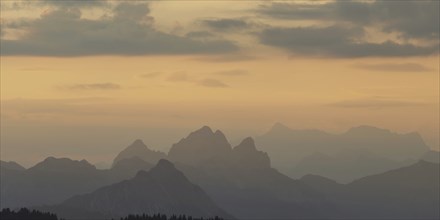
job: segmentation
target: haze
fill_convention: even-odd
[[[115,1],[1,1],[1,6],[1,159],[17,161],[26,166],[30,166],[50,155],[78,159],[86,159],[92,162],[111,161],[116,153],[136,139],[142,139],[152,149],[166,151],[189,132],[205,125],[224,131],[232,143],[237,143],[245,136],[258,136],[268,131],[275,122],[281,122],[294,129],[319,129],[334,133],[342,133],[354,126],[369,125],[389,129],[400,133],[419,132],[429,147],[439,150],[439,1],[378,1],[369,2],[319,1],[314,3],[294,1],[271,2],[257,1],[189,1],[184,4],[174,1],[123,2]]]

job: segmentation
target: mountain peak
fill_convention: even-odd
[[[277,122],[272,126],[271,130],[274,131],[278,131],[291,130],[290,128],[283,124],[279,122]]]
[[[181,172],[174,166],[174,164],[169,161],[165,159],[160,159],[156,165],[152,168],[148,172],[143,170],[138,171],[137,175],[135,176],[139,176],[139,177],[152,175],[153,176],[158,177],[158,176],[162,178],[166,176],[171,176],[175,177],[182,176]]]
[[[193,135],[210,135],[214,134],[212,130],[209,126],[204,126],[199,129],[191,133],[190,136]]]
[[[141,139],[136,139],[132,144],[127,147],[129,148],[148,148],[145,144]]]
[[[166,154],[162,152],[158,151],[154,151],[148,148],[145,144],[141,139],[136,139],[132,144],[127,147],[117,155],[113,162],[112,168],[119,161],[123,159],[127,159],[135,157],[137,157],[147,162],[154,164],[162,158],[166,158]]]
[[[219,129],[215,133],[207,126],[202,127],[202,128],[190,133],[187,137],[182,139],[177,143],[173,144],[168,154],[172,161],[176,161],[184,163],[191,165],[195,165],[201,163],[205,163],[209,161],[214,158],[219,158],[224,157],[232,151],[231,146],[223,133]]]
[[[244,139],[239,145],[234,148],[235,149],[237,149],[249,151],[256,151],[256,148],[255,143],[252,137],[248,137]]]
[[[249,137],[247,137],[237,146],[233,148],[233,151],[235,156],[241,165],[250,168],[266,168],[270,167],[270,159],[267,153],[260,151],[257,150],[253,138]]]
[[[25,170],[25,168],[19,164],[13,161],[5,162],[7,161],[1,161],[0,159],[0,166],[1,168],[5,168],[13,170]]]
[[[175,169],[175,168],[174,164],[169,161],[165,159],[160,159],[156,166],[157,169]]]
[[[74,160],[73,160],[69,158],[56,158],[51,156],[47,158],[43,161],[30,168],[30,170],[35,170],[56,171],[76,171],[86,169],[92,170],[96,169],[95,167],[86,160],[80,160],[82,161]]]

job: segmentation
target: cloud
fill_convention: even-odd
[[[249,61],[258,59],[260,58],[252,55],[244,54],[233,53],[235,54],[229,54],[215,55],[199,57],[195,58],[197,60],[209,62],[214,62],[218,63],[227,62],[234,62]]]
[[[185,72],[178,72],[171,74],[166,80],[170,82],[189,83],[201,86],[208,87],[223,88],[230,87],[227,84],[219,80],[210,78],[200,79],[196,78],[198,77],[193,77],[189,75]]]
[[[402,37],[409,38],[416,38],[438,40],[440,31],[440,2],[437,0],[415,1],[381,1],[336,1],[325,3],[318,3],[276,2],[268,4],[263,4],[257,9],[257,13],[279,19],[298,20],[310,20],[342,22],[365,26],[375,26],[381,28],[385,33],[398,32]]]
[[[401,44],[391,41],[387,41],[380,43],[376,43],[357,41],[356,39],[364,35],[364,31],[362,28],[352,27],[354,28],[337,26],[319,27],[311,26],[309,27],[292,27],[288,28],[274,27],[263,30],[259,35],[260,42],[266,45],[272,46],[284,49],[294,54],[298,54],[322,57],[368,57],[372,56],[381,57],[396,57],[419,56],[435,54],[439,52],[439,43],[434,46],[419,46],[412,44]]]
[[[218,18],[216,19],[206,19],[201,21],[202,24],[212,29],[213,29],[221,31],[226,31],[231,30],[242,29],[248,27],[249,25],[247,22],[241,19],[229,18]]]
[[[65,87],[66,89],[73,90],[116,90],[121,89],[121,86],[117,84],[111,83],[97,83],[93,84],[77,84]]]
[[[67,0],[69,1],[63,0],[42,0],[34,1],[24,0],[19,1],[13,1],[9,4],[2,4],[2,10],[8,11],[9,10],[19,10],[25,8],[34,9],[37,7],[43,7],[48,8],[46,7],[65,8],[82,8],[86,9],[86,8],[90,9],[101,8],[110,8],[110,1],[104,0]]]
[[[199,81],[198,84],[199,85],[207,87],[211,87],[222,88],[230,87],[230,86],[226,84],[219,80],[215,79],[208,78]]]
[[[204,39],[215,38],[216,34],[215,36],[213,33],[206,31],[190,31],[192,32],[188,32],[185,36],[191,38],[200,39]]]
[[[19,27],[25,34],[17,39],[2,39],[2,47],[1,54],[7,56],[27,55],[32,56],[67,56],[117,55],[126,56],[168,54],[174,55],[181,54],[212,54],[227,53],[237,51],[238,47],[234,43],[224,40],[200,40],[174,35],[157,30],[153,24],[154,19],[150,15],[149,3],[122,2],[114,7],[111,14],[95,19],[83,18],[80,8],[59,8],[43,13],[40,18],[30,21]]]
[[[426,72],[431,71],[433,70],[422,65],[415,63],[382,63],[380,64],[358,64],[354,66],[358,68],[373,71],[398,72]]]
[[[346,101],[337,102],[326,105],[331,107],[346,108],[361,108],[374,109],[391,108],[412,107],[423,106],[427,104],[425,103],[417,102],[405,101],[388,99],[370,98],[366,98],[366,99],[344,100]]]
[[[192,81],[191,77],[185,72],[177,72],[175,73],[174,73],[167,78],[167,81],[178,82],[185,82]]]
[[[248,75],[249,73],[248,71],[240,69],[236,69],[234,70],[229,70],[216,72],[214,73],[218,75],[229,76],[241,76]]]

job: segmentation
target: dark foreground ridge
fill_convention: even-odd
[[[7,208],[0,211],[0,218],[3,220],[65,220],[63,219],[59,219],[56,214],[48,212],[41,212],[37,210],[30,210],[26,208],[22,208],[17,211],[9,210],[11,209]],[[159,214],[150,215],[146,214],[140,215],[129,215],[125,217],[120,218],[120,220],[225,220],[217,216],[210,218],[193,218],[192,216],[180,215],[172,215],[168,217],[167,215]]]
[[[47,212],[42,212],[35,210],[30,211],[30,210],[26,208],[22,208],[18,211],[12,211],[8,208],[4,209],[0,212],[0,218],[3,220],[58,220],[59,218],[54,214]]]
[[[168,217],[165,215],[158,214],[154,215],[150,215],[144,214],[142,215],[129,215],[126,217],[119,219],[122,220],[223,220],[225,219],[216,216],[212,218],[194,218],[190,216],[182,215],[177,216],[175,215]]]

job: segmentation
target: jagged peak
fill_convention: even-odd
[[[215,135],[225,137],[224,133],[222,131],[218,130],[216,130],[214,134]]]
[[[238,150],[242,149],[240,150],[255,151],[257,150],[256,148],[254,139],[252,137],[248,137],[244,139],[243,139],[241,143],[234,148],[234,149]]]
[[[207,134],[212,135],[213,133],[212,129],[208,126],[204,125],[206,126],[204,126],[197,130],[191,133],[190,136],[193,135],[198,134],[202,134],[206,135]]]

